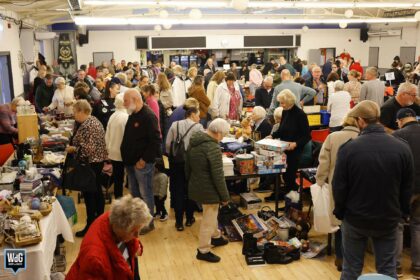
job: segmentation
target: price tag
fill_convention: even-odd
[[[390,81],[391,80],[395,80],[395,77],[394,72],[388,72],[390,73],[385,73],[385,76],[386,80]]]

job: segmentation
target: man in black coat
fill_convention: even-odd
[[[396,260],[397,228],[402,216],[409,214],[409,206],[410,192],[413,185],[414,166],[413,159],[409,146],[402,141],[387,134],[379,121],[380,112],[379,107],[374,101],[366,100],[359,103],[347,115],[356,119],[361,135],[355,139],[343,144],[338,151],[335,170],[332,182],[333,194],[335,203],[334,216],[343,221],[341,227],[342,233],[344,262],[341,280],[356,280],[360,275],[363,269],[365,251],[368,239],[372,239],[377,269],[378,273],[397,278],[396,269]]]
[[[417,279],[420,278],[420,144],[420,125],[417,120],[416,116],[416,112],[409,108],[403,108],[398,111],[396,116],[398,125],[401,128],[393,133],[393,136],[400,138],[407,142],[410,147],[414,160],[415,177],[414,184],[412,191],[410,213],[411,248],[412,272],[413,276]],[[397,252],[397,271],[401,272],[401,262],[403,246],[403,231],[404,227],[402,223],[399,226]]]
[[[270,107],[274,90],[273,86],[272,88],[273,82],[273,78],[272,76],[268,76],[263,80],[263,85],[256,90],[255,95],[255,106],[260,106],[264,108],[264,109],[268,109]]]
[[[130,115],[127,121],[120,149],[123,162],[127,170],[130,189],[131,194],[135,197],[139,197],[145,201],[152,215],[154,211],[154,200],[152,182],[154,171],[154,165],[156,159],[160,153],[161,145],[161,140],[159,127],[156,115],[149,107],[143,103],[140,93],[135,89],[128,89],[124,94],[124,105]],[[153,220],[148,227],[143,228],[140,234],[144,234],[154,229]]]

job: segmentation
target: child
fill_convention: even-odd
[[[153,178],[153,190],[155,203],[156,207],[156,211],[154,216],[160,215],[160,221],[166,221],[168,218],[168,214],[165,208],[164,204],[167,197],[168,177],[164,172],[164,165],[162,161],[157,161],[155,167],[155,172]]]

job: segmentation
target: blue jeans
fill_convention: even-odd
[[[345,219],[341,226],[343,247],[343,269],[340,280],[356,280],[360,276],[363,269],[365,252],[367,245],[368,238],[372,239],[374,250],[376,268],[377,272],[397,279],[396,270],[396,258],[395,253],[396,251],[397,227],[390,230],[374,230],[360,229],[351,225]]]
[[[154,163],[146,163],[145,167],[139,170],[133,166],[127,166],[128,179],[130,191],[133,197],[138,197],[142,199],[147,205],[152,216],[154,211],[154,201],[153,188],[152,184],[154,171]]]

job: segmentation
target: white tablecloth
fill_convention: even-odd
[[[50,270],[53,263],[54,251],[56,247],[56,239],[59,234],[63,235],[64,239],[70,242],[74,242],[72,231],[68,221],[61,206],[58,201],[54,202],[52,211],[48,216],[41,219],[40,224],[42,235],[42,240],[39,244],[25,248],[27,252],[26,261],[26,270],[24,271],[20,270],[15,277],[9,270],[5,271],[4,268],[4,248],[1,249],[0,254],[0,279],[34,280],[50,280]]]

